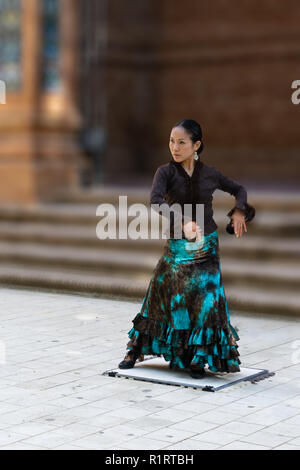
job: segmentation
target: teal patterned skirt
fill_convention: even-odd
[[[204,236],[201,241],[193,242],[183,239],[168,238],[164,247],[164,251],[154,270],[144,297],[140,311],[133,320],[133,328],[128,332],[129,338],[127,350],[134,350],[145,355],[163,356],[166,361],[170,361],[172,369],[185,369],[191,367],[207,367],[214,372],[238,372],[240,363],[237,342],[240,338],[230,322],[230,317],[222,280],[219,252],[219,240],[217,230]]]

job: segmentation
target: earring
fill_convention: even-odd
[[[195,151],[194,155],[194,159],[197,160],[198,160],[199,157],[196,151]]]

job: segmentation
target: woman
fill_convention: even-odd
[[[247,193],[244,187],[225,176],[217,169],[200,161],[199,156],[204,147],[201,126],[195,121],[188,118],[175,124],[171,131],[169,146],[173,158],[166,164],[161,165],[155,173],[151,191],[151,204],[166,204],[170,207],[175,201],[183,209],[185,204],[191,204],[192,216],[179,218],[182,237],[174,237],[175,219],[171,212],[170,218],[170,236],[167,240],[164,251],[155,268],[142,304],[141,310],[133,320],[133,327],[129,332],[128,353],[119,365],[121,369],[133,368],[137,359],[142,360],[144,355],[162,355],[170,364],[170,369],[190,369],[191,376],[195,378],[203,377],[206,363],[212,372],[238,372],[240,363],[237,342],[239,338],[231,324],[222,279],[219,254],[219,242],[216,223],[213,219],[212,196],[215,189],[220,189],[234,195],[236,199],[236,206],[227,214],[231,221],[231,227],[237,238],[247,231],[246,222],[252,220],[255,214],[255,209],[247,203]],[[196,204],[204,204],[204,231],[196,217]]]

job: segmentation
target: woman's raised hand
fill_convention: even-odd
[[[235,209],[232,215],[232,224],[231,224],[234,228],[234,232],[237,238],[243,235],[243,231],[247,232],[247,229],[245,220],[245,216],[243,211],[238,209]]]

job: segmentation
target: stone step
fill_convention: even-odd
[[[262,289],[247,287],[225,287],[225,293],[230,305],[230,310],[238,310],[252,312],[286,315],[294,315],[299,317],[300,313],[300,296],[299,291],[293,294],[288,291],[280,290],[275,291],[273,290]]]
[[[161,253],[166,240],[142,240],[144,239],[132,240],[112,239],[102,240],[97,238],[95,228],[89,225],[71,225],[43,223],[20,222],[15,222],[0,221],[0,241],[22,242],[44,244],[58,246],[101,248],[113,249],[139,252],[140,255],[145,249],[147,253]],[[222,255],[235,258],[269,260],[274,259],[298,262],[300,258],[300,239],[296,238],[281,237],[259,236],[254,235],[249,231],[239,239],[226,233],[225,234],[218,230],[220,242],[220,251]]]
[[[96,216],[96,205],[88,203],[80,204],[64,203],[62,204],[41,204],[34,206],[0,206],[0,283],[41,288],[67,290],[95,295],[102,294],[135,298],[141,298],[145,293],[153,270],[167,240],[97,239],[96,228],[100,217]],[[300,248],[300,212],[295,210],[259,210],[254,221],[248,224],[248,232],[240,239],[226,233],[225,228],[228,221],[226,213],[232,205],[232,201],[225,207],[216,206],[214,210],[214,218],[218,226],[222,270],[225,288],[230,289],[233,305],[240,309],[248,291],[251,295],[246,300],[243,309],[265,312],[275,310],[282,314],[284,301],[289,296],[294,302],[291,308],[287,302],[286,312],[293,311],[296,315],[300,280],[299,270]],[[279,305],[277,311],[272,300],[273,293],[275,299],[279,299]],[[258,291],[259,304],[254,303]],[[267,295],[260,294],[263,290]],[[280,300],[283,291],[283,301]]]
[[[283,261],[299,263],[300,257],[300,239],[296,238],[263,236],[256,236],[248,233],[238,240],[235,236],[225,235],[220,236],[220,255],[240,259],[261,260],[281,260]]]
[[[143,280],[137,278],[133,280],[127,276],[116,276],[110,277],[106,274],[92,273],[83,275],[81,270],[71,272],[68,270],[58,269],[50,265],[46,267],[42,267],[23,265],[19,263],[1,263],[0,270],[0,285],[18,286],[58,291],[70,291],[76,293],[97,295],[110,294],[117,298],[133,298],[140,299],[144,294],[147,283]]]
[[[101,275],[114,276],[124,275],[129,277],[133,280],[140,279],[147,281],[154,269],[159,259],[159,254],[136,252],[134,257],[132,252],[123,250],[110,249],[78,248],[57,246],[34,243],[24,243],[0,242],[0,257],[1,263],[19,263],[24,266],[42,267],[46,270],[50,267],[57,270],[64,269],[72,272],[76,271],[81,274],[83,279],[92,273]],[[298,290],[300,285],[300,268],[298,263],[259,260],[253,261],[236,260],[224,256],[220,258],[224,281],[231,285],[242,285],[265,286],[274,289]]]
[[[0,224],[0,240],[20,242],[34,242],[58,246],[62,245],[78,247],[112,248],[131,250],[140,250],[142,251],[146,249],[152,252],[157,252],[162,250],[165,240],[123,239],[97,239],[95,226],[90,225],[64,224],[54,224],[43,222],[36,223],[28,222],[13,222],[2,221]]]
[[[70,191],[66,192],[61,191],[57,196],[57,201],[61,203],[99,204],[103,201],[118,204],[119,199],[119,195],[127,195],[128,199],[128,204],[138,203],[149,204],[149,200],[151,188],[151,184],[146,188],[138,188],[114,186],[110,186],[86,188],[76,188]],[[258,210],[283,211],[300,211],[300,189],[288,191],[278,190],[264,190],[256,189],[247,189],[248,198],[248,202]],[[231,204],[234,200],[233,196],[221,190],[216,190],[213,196],[214,200],[214,204],[224,208]]]
[[[20,263],[26,266],[44,266],[46,270],[50,266],[58,268],[76,269],[84,276],[93,270],[95,274],[103,272],[113,275],[120,273],[134,273],[134,277],[142,274],[146,276],[152,271],[158,259],[158,255],[153,254],[146,254],[142,252],[136,252],[134,257],[131,251],[102,248],[91,248],[60,246],[50,245],[35,243],[22,243],[6,242],[0,241],[0,258],[1,262],[7,262]]]
[[[0,284],[10,286],[27,286],[54,291],[68,291],[76,293],[83,293],[98,296],[107,295],[112,295],[116,298],[133,298],[141,302],[146,292],[149,281],[136,279],[134,282],[126,277],[116,276],[110,278],[105,275],[96,275],[82,276],[82,272],[74,273],[59,271],[50,268],[44,269],[17,265],[1,263],[0,270]],[[224,285],[226,297],[229,304],[229,309],[230,313],[236,310],[251,312],[291,315],[299,316],[300,294],[282,290],[261,289],[252,287],[228,286]]]
[[[223,278],[227,285],[259,287],[263,286],[278,293],[281,289],[292,292],[299,292],[300,280],[300,268],[298,263],[260,260],[262,261],[247,261],[246,265],[243,260],[241,260],[223,257],[221,259],[221,266]]]
[[[8,222],[17,222],[22,224],[26,222],[37,223],[45,223],[71,225],[82,225],[86,226],[90,225],[94,227],[95,231],[98,223],[102,218],[96,215],[96,206],[67,204],[58,205],[50,204],[25,207],[13,206],[0,206],[0,220]],[[255,235],[300,237],[300,212],[285,212],[261,210],[256,215],[255,219],[247,225],[249,234]],[[224,211],[217,208],[214,211],[214,219],[218,226],[219,232],[224,232],[229,219]],[[149,222],[150,207],[148,213],[142,220]],[[118,223],[119,219],[117,216],[117,237],[118,235]],[[128,217],[128,224],[132,218]],[[149,234],[150,232],[150,222],[149,224]],[[123,212],[122,216],[126,215]]]

